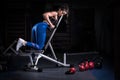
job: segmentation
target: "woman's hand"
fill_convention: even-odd
[[[55,25],[51,24],[50,27],[50,28],[54,29],[52,28],[55,28]]]

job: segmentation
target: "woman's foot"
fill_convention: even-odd
[[[21,38],[19,38],[16,46],[16,51],[20,51],[18,50],[23,46],[25,46],[26,41]]]

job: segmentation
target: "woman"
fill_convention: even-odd
[[[57,21],[59,16],[66,15],[68,12],[68,6],[63,6],[59,7],[57,11],[51,11],[43,13],[43,20],[44,18],[43,22],[40,22],[34,25],[32,29],[32,38],[33,42],[29,42],[24,40],[25,39],[19,38],[16,46],[16,51],[18,51],[22,46],[26,46],[31,47],[35,49],[39,50],[43,49],[45,43],[46,37],[46,30],[49,26],[52,30],[53,28],[54,30],[55,26],[53,23],[53,19],[55,21]]]

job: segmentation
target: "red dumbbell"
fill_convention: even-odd
[[[89,62],[87,61],[85,61],[85,70],[88,70],[89,68]]]
[[[83,61],[80,65],[79,63],[79,70],[81,71],[85,71],[85,63]]]
[[[95,66],[95,65],[93,61],[90,61],[89,64],[89,69],[93,69]]]
[[[64,73],[66,74],[75,74],[76,72],[76,68],[73,66],[69,68],[69,70]]]

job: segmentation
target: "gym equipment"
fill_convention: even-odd
[[[79,64],[79,70],[82,71],[88,70],[91,69],[101,69],[102,67],[103,62],[103,58],[98,56],[96,57],[92,60],[84,61],[80,63]]]
[[[85,71],[86,70],[85,67],[85,63],[83,61],[80,65],[79,63],[79,71]]]
[[[101,69],[102,67],[102,62],[100,61],[96,61],[95,64],[95,68],[97,69]]]
[[[79,66],[79,70],[82,71],[84,71],[89,69],[89,62],[88,61],[84,61],[82,62],[77,66]]]
[[[67,74],[75,74],[76,72],[76,68],[74,66],[70,66],[69,70],[64,73]]]
[[[12,41],[14,42],[1,54],[6,55],[7,54],[8,55],[7,51],[8,52],[10,50],[14,52],[16,54],[18,54],[18,52],[13,48],[14,46],[17,42],[17,40]],[[20,51],[21,51],[21,50],[20,49]]]
[[[85,70],[88,70],[89,69],[89,65],[88,61],[85,61],[85,65],[83,66],[85,66]]]
[[[95,57],[93,61],[94,63],[94,68],[97,69],[101,69],[103,64],[103,57],[99,56]]]
[[[95,66],[93,61],[91,61],[87,64],[89,64],[89,69],[93,69],[94,67]]]
[[[70,65],[71,64],[66,64],[66,56],[65,55],[67,54],[64,54],[64,62],[62,62],[58,61],[58,60],[55,54],[54,50],[52,46],[51,41],[59,25],[63,17],[64,16],[61,16],[58,21],[58,22],[56,26],[52,32],[50,37],[47,42],[46,45],[45,45],[43,50],[28,50],[29,54],[28,52],[27,54],[22,52],[23,51],[15,52],[17,51],[12,48],[15,43],[17,43],[16,39],[7,49],[8,50],[6,50],[2,53],[5,54],[10,48],[15,54],[19,54],[21,56],[29,56],[30,60],[30,62],[26,68],[28,68],[34,70],[39,70],[37,71],[41,70],[37,67],[38,62],[40,58],[43,58],[55,63],[65,67],[69,67]],[[44,53],[48,47],[49,46],[51,51],[54,58],[52,58],[48,56],[44,55]],[[33,53],[35,55],[33,59]]]

